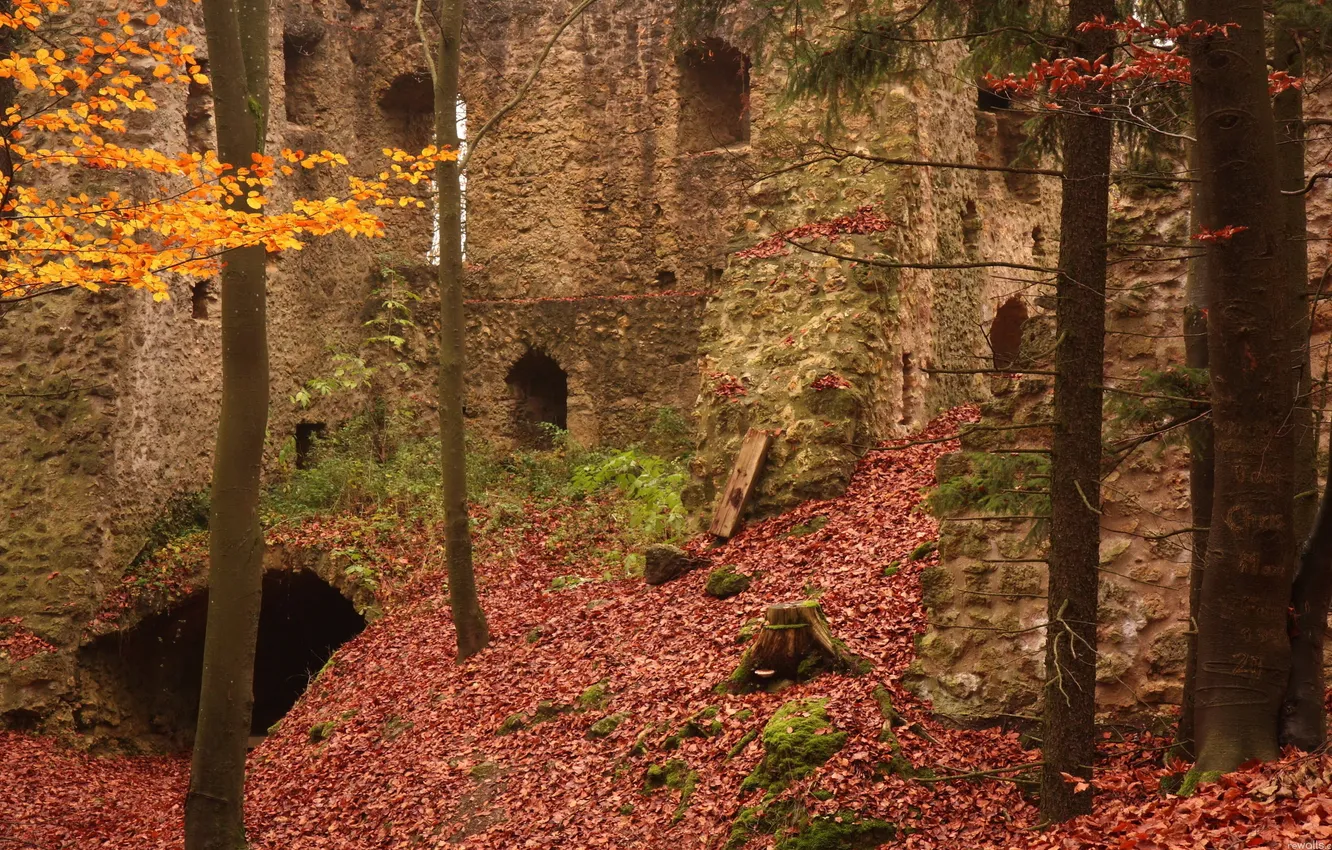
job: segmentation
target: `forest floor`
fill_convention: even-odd
[[[876,846],[892,824],[893,844],[908,847],[1314,847],[1332,838],[1332,759],[1302,756],[1225,777],[1186,799],[1162,792],[1160,782],[1184,769],[1162,761],[1167,740],[1143,734],[1103,742],[1095,813],[1053,830],[1036,830],[1038,815],[1016,768],[1040,761],[1013,732],[956,730],[931,719],[929,708],[899,686],[925,622],[918,573],[935,555],[913,562],[907,555],[938,535],[935,521],[917,508],[939,455],[956,447],[944,442],[876,450],[865,457],[847,493],[750,526],[723,548],[701,553],[755,578],[748,590],[722,601],[703,593],[710,566],[658,588],[637,579],[570,581],[558,516],[540,515],[483,536],[477,549],[492,646],[466,664],[454,664],[453,632],[436,552],[424,529],[405,528],[382,543],[406,570],[383,586],[387,614],[342,648],[277,729],[251,754],[247,809],[251,841],[264,850],[461,846],[493,848],[701,848],[776,847],[791,850]],[[93,758],[40,738],[4,732],[0,744],[0,848],[179,848],[188,765],[184,758]],[[771,602],[798,601],[817,595],[836,635],[874,667],[860,677],[826,674],[775,693],[718,694],[745,651],[737,636]],[[757,791],[745,777],[774,773],[764,749],[812,722],[817,735],[846,735],[825,762]],[[286,544],[324,545],[339,534],[339,519],[326,517],[283,532]],[[886,742],[876,689],[883,687],[906,723]],[[975,412],[964,409],[939,417],[922,436],[947,436]],[[785,705],[792,725],[768,722]],[[948,777],[1001,769],[1002,776]]]

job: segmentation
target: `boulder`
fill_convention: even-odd
[[[646,583],[653,586],[660,585],[680,577],[699,566],[701,561],[678,547],[667,545],[653,545],[646,549],[644,575]]]

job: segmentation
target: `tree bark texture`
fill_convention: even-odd
[[[458,660],[466,659],[483,649],[489,641],[488,625],[477,595],[467,501],[465,443],[463,407],[464,391],[464,314],[460,167],[456,161],[440,162],[436,170],[440,232],[439,286],[441,311],[440,361],[438,378],[442,488],[445,518],[445,550],[451,607],[457,636]],[[435,129],[437,145],[459,150],[456,120],[463,0],[442,0],[435,84]]]
[[[1245,228],[1232,236],[1207,243],[1209,296],[1208,335],[1215,445],[1215,486],[1206,566],[1201,589],[1194,717],[1199,771],[1228,771],[1251,759],[1270,760],[1278,755],[1278,719],[1289,670],[1290,642],[1286,631],[1294,551],[1292,499],[1294,456],[1290,423],[1296,392],[1291,370],[1293,343],[1283,208],[1278,186],[1276,130],[1268,89],[1262,2],[1258,0],[1188,0],[1185,19],[1221,24],[1235,22],[1227,34],[1195,38],[1190,45],[1193,98],[1200,180],[1205,184],[1200,225],[1213,232],[1226,227]]]
[[[1311,534],[1318,505],[1317,494],[1318,489],[1316,432],[1313,424],[1310,337],[1310,303],[1308,299],[1308,280],[1309,276],[1305,182],[1305,151],[1302,89],[1290,88],[1272,99],[1277,131],[1277,157],[1280,187],[1286,194],[1282,198],[1287,273],[1291,290],[1293,360],[1292,372],[1296,385],[1296,399],[1291,421],[1294,432],[1294,479],[1295,495],[1293,526],[1295,541],[1302,542]],[[1286,21],[1278,17],[1274,24],[1273,69],[1300,77],[1304,72],[1301,49]]]
[[[1190,470],[1191,541],[1187,646],[1182,707],[1176,741],[1190,757],[1196,756],[1194,721],[1194,709],[1197,657],[1197,632],[1198,610],[1208,546],[1209,526],[1211,519],[1214,479],[1213,427],[1211,417],[1190,423],[1187,434]],[[1184,325],[1186,366],[1195,369],[1208,369],[1206,257],[1204,252],[1189,260],[1185,291]],[[1203,186],[1195,183],[1191,198],[1190,233],[1197,233],[1200,226]],[[1190,148],[1190,172],[1197,174],[1197,146]]]
[[[1064,105],[1060,272],[1056,285],[1055,422],[1052,445],[1050,541],[1041,795],[1041,819],[1055,823],[1092,810],[1090,789],[1077,794],[1061,773],[1090,779],[1095,751],[1094,730],[1100,522],[1100,482],[1102,447],[1102,398],[1105,322],[1106,252],[1112,123],[1087,111],[1108,100],[1109,93],[1091,89],[1071,96]],[[1069,11],[1074,54],[1092,60],[1110,53],[1113,40],[1107,32],[1077,33],[1075,25],[1101,15],[1110,20],[1116,15],[1113,0],[1072,0]]]
[[[1297,381],[1294,423],[1296,430],[1295,457],[1295,541],[1303,544],[1292,589],[1291,670],[1282,712],[1279,742],[1311,751],[1326,740],[1326,710],[1324,704],[1323,648],[1329,605],[1332,601],[1332,508],[1326,488],[1314,519],[1315,500],[1308,494],[1317,489],[1316,461],[1317,433],[1313,425],[1310,349],[1310,305],[1308,294],[1307,212],[1306,208],[1303,100],[1301,89],[1291,87],[1273,100],[1277,134],[1281,189],[1298,194],[1284,195],[1285,235],[1292,295],[1295,364]],[[1304,73],[1302,52],[1286,20],[1278,16],[1275,22],[1273,69],[1299,77]]]
[[[258,513],[262,462],[269,401],[269,369],[266,330],[266,256],[262,245],[228,251],[221,260],[222,397],[211,494],[209,595],[199,713],[185,813],[187,850],[238,850],[245,847],[243,801],[246,748],[251,723],[253,674],[261,596],[263,539]],[[220,160],[236,167],[251,167],[253,154],[262,152],[268,104],[269,9],[267,0],[203,0]],[[236,199],[235,209],[246,210],[242,198]]]

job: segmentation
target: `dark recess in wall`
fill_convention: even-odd
[[[207,605],[207,591],[191,595],[161,614],[152,615],[127,631],[101,637],[79,650],[81,674],[98,682],[100,692],[110,694],[126,720],[119,730],[126,746],[150,750],[190,748],[197,716]],[[366,623],[346,598],[310,571],[270,571],[265,574],[256,659],[252,734],[262,735],[289,710],[336,649],[364,629]]]
[[[684,152],[697,152],[715,149],[749,141],[749,59],[736,48],[716,38],[695,43],[677,57],[679,72],[678,148]]]
[[[506,379],[514,404],[515,429],[519,436],[529,441],[540,441],[543,435],[541,424],[553,425],[563,429],[567,429],[567,405],[568,387],[567,374],[553,358],[538,350],[529,350],[510,369]]]

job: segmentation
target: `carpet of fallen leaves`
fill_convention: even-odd
[[[882,683],[916,731],[898,730],[905,755],[942,776],[1038,762],[1012,732],[945,729],[898,683],[925,623],[919,592],[920,563],[906,556],[938,533],[934,521],[917,509],[921,489],[933,483],[933,461],[954,444],[939,442],[876,450],[865,457],[847,493],[750,526],[723,548],[699,553],[756,577],[749,590],[723,602],[704,595],[705,568],[656,589],[636,580],[595,580],[553,591],[552,579],[569,573],[551,514],[481,541],[483,599],[494,635],[490,649],[457,666],[448,606],[430,547],[407,540],[397,556],[417,564],[395,588],[388,615],[344,647],[280,725],[251,755],[247,805],[251,840],[263,850],[461,846],[489,848],[720,848],[741,805],[740,783],[763,755],[758,741],[728,753],[785,701],[802,696],[828,697],[827,711],[849,740],[817,773],[785,790],[816,814],[852,810],[910,828],[897,842],[906,847],[1202,848],[1286,846],[1332,838],[1329,758],[1304,756],[1229,776],[1186,800],[1160,792],[1162,740],[1144,736],[1103,743],[1096,812],[1053,831],[1036,831],[1037,811],[1016,785],[1000,778],[922,782],[884,774],[891,752],[879,739],[882,718],[871,692]],[[94,758],[62,749],[50,740],[0,733],[0,836],[41,849],[98,847],[143,850],[179,847],[187,762],[180,758]],[[736,634],[770,602],[799,600],[817,592],[835,633],[875,667],[860,678],[827,675],[777,693],[719,697],[713,688],[731,674],[742,653]],[[495,734],[505,718],[546,701],[572,707],[586,688],[603,681],[610,698],[599,709],[570,711],[508,735]],[[700,778],[678,820],[679,791],[643,792],[645,768],[670,758],[684,759]],[[708,705],[720,707],[721,734],[683,739],[678,749],[664,751],[665,738]],[[976,413],[963,408],[940,417],[922,436],[945,437]],[[590,725],[610,712],[629,715],[607,738],[587,738]],[[778,838],[760,835],[750,846],[771,847]],[[889,577],[883,568],[896,559],[904,565]],[[640,738],[647,752],[630,754]]]

